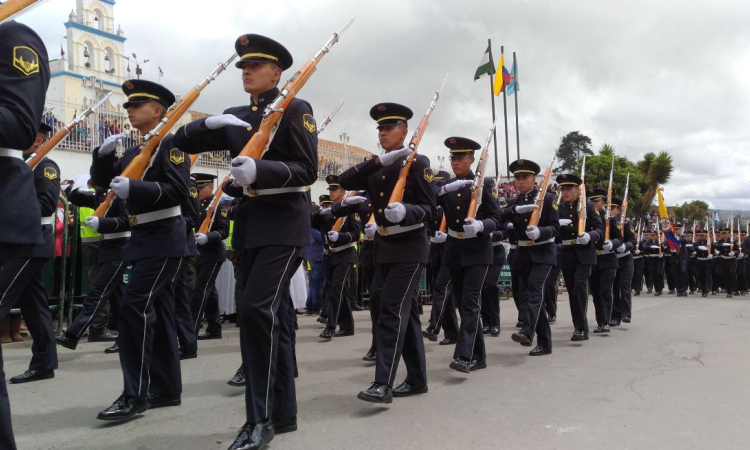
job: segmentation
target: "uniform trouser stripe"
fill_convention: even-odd
[[[352,266],[351,264],[347,264],[347,268],[341,284],[341,288],[339,296],[339,299],[337,307],[336,314],[333,324],[334,324],[334,328],[338,324],[338,320],[341,309],[341,303],[344,296],[344,290],[347,283],[348,278],[350,270]]]
[[[541,313],[544,309],[544,287],[547,281],[548,276],[552,269],[552,266],[550,266],[547,273],[544,278],[542,285],[541,294],[542,298],[537,312],[535,321],[532,330],[532,334],[530,338],[532,341],[536,332],[536,327],[538,323],[539,317]]]
[[[143,331],[141,351],[141,366],[139,372],[139,381],[138,396],[142,396],[142,380],[143,368],[145,360],[145,351],[147,327],[147,310],[153,298],[153,293],[156,286],[169,260],[170,259],[165,258],[164,262],[150,290],[146,304],[142,313],[143,317]]]
[[[215,272],[220,263],[216,262],[212,268],[211,273],[207,281],[204,286],[200,307],[196,315],[194,327],[197,333],[198,328],[205,306],[206,299],[209,293],[212,289],[215,283],[215,279],[213,283],[211,281],[213,278]]]
[[[0,300],[0,305],[1,307],[3,303],[6,299],[8,294],[16,281],[23,271],[28,265],[31,260],[31,258],[30,258],[26,260],[26,261],[16,274],[11,282],[3,293],[2,299],[1,297]]]
[[[476,342],[477,338],[477,334],[481,323],[481,318],[482,296],[482,289],[489,269],[488,265],[484,274],[479,288],[477,294],[477,299],[478,305],[476,325],[474,335],[472,341],[471,351],[469,359],[473,358],[474,354],[474,349]]]
[[[420,264],[417,264],[414,273],[412,274],[410,282],[405,290],[400,303],[398,316],[399,322],[398,331],[396,336],[395,349],[398,349],[399,341],[401,334],[402,320],[403,308],[403,304],[405,300],[409,294],[410,289],[414,281],[414,276],[418,273],[420,268]],[[393,370],[396,363],[396,356],[399,352],[395,350],[390,367],[388,379],[390,381],[392,378]]]
[[[81,335],[87,330],[91,322],[94,318],[98,310],[102,303],[103,299],[107,298],[111,292],[110,287],[112,283],[117,277],[122,275],[121,270],[123,263],[124,262],[120,261],[117,268],[107,282],[104,288],[99,296],[95,307],[88,319],[81,328],[77,334],[76,332],[76,338],[80,339]],[[87,298],[84,303],[89,299]],[[114,289],[114,286],[111,288]]]

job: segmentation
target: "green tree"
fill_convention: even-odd
[[[705,220],[705,217],[709,216],[708,209],[708,205],[706,202],[699,200],[695,200],[690,202],[685,202],[680,206],[676,206],[671,208],[674,212],[676,220],[685,223],[686,229],[690,229],[694,221],[696,221],[702,224]]]
[[[577,131],[572,131],[562,138],[561,143],[558,149],[557,160],[561,163],[556,172],[572,172],[576,167],[580,167],[579,162],[584,155],[593,156],[594,154],[590,147],[592,142],[589,137],[581,134]]]
[[[659,186],[667,183],[671,176],[673,169],[673,161],[671,156],[667,151],[663,151],[656,155],[653,153],[647,153],[642,160],[636,164],[642,176],[643,181],[641,187],[643,194],[638,207],[638,214],[643,214],[648,211],[653,201]]]
[[[626,213],[629,217],[636,214],[641,201],[643,179],[637,165],[625,157],[617,156],[614,147],[608,144],[603,144],[598,151],[598,154],[586,158],[586,166],[585,181],[587,190],[595,188],[600,188],[607,190],[609,183],[609,178],[614,155],[613,188],[613,197],[622,198],[624,194],[628,174],[630,174],[630,180],[628,190],[628,209]],[[580,173],[582,162],[577,165],[577,173]]]

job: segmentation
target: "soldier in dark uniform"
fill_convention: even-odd
[[[586,315],[588,302],[588,281],[593,268],[596,264],[596,250],[595,245],[603,235],[603,225],[599,214],[592,202],[586,201],[586,211],[585,232],[578,234],[578,227],[579,213],[578,206],[581,180],[578,176],[571,174],[562,174],[555,179],[561,189],[562,201],[558,212],[559,216],[561,249],[558,257],[568,293],[572,319],[574,326],[574,333],[570,341],[579,341],[588,340],[589,327]]]
[[[625,220],[623,230],[625,234],[621,234],[621,244],[615,250],[618,266],[613,287],[613,303],[611,317],[609,323],[610,326],[619,326],[621,322],[630,323],[632,315],[632,281],[634,268],[633,253],[636,243],[636,237],[634,233],[630,222]],[[614,220],[618,227],[618,231],[620,231],[622,200],[618,198],[612,198],[612,213]]]
[[[121,305],[118,341],[124,381],[123,393],[110,407],[100,412],[98,418],[102,420],[120,420],[130,418],[151,408],[180,405],[182,389],[174,310],[174,281],[183,257],[187,254],[185,235],[186,226],[179,206],[188,198],[189,176],[189,158],[175,146],[171,135],[167,135],[156,148],[150,164],[141,179],[130,179],[119,175],[141,151],[141,145],[128,148],[119,160],[114,154],[122,135],[112,135],[93,151],[91,175],[94,186],[103,187],[109,185],[114,193],[123,200],[130,215],[131,237],[123,249],[123,260],[132,264],[133,268]],[[129,100],[122,105],[128,112],[131,124],[144,135],[155,127],[175,100],[174,95],[162,85],[145,80],[127,80],[122,87]]]
[[[470,139],[459,137],[450,137],[443,143],[449,148],[452,170],[456,176],[438,190],[438,201],[443,208],[446,220],[448,237],[446,243],[444,263],[449,267],[455,300],[461,316],[461,322],[451,368],[464,373],[486,368],[486,353],[481,322],[482,291],[490,266],[493,262],[492,232],[499,227],[501,211],[491,192],[490,180],[484,183],[475,218],[468,216],[470,204],[472,199],[475,175],[471,168],[474,161],[474,151],[481,149],[481,145]]]
[[[744,251],[744,246],[740,252],[740,249],[738,245],[736,259],[737,259],[736,280],[736,288],[735,293],[741,295],[745,295],[747,290],[746,271],[746,263]],[[739,230],[737,233],[738,243],[742,242],[745,236]]]
[[[702,297],[707,297],[709,292],[712,290],[713,261],[713,251],[709,252],[707,246],[707,235],[705,232],[697,233],[697,240],[696,261],[698,277],[698,282]]]
[[[636,241],[636,247],[632,250],[634,266],[632,282],[632,286],[634,293],[632,295],[639,296],[643,288],[645,259],[644,252],[640,249],[642,249],[645,241],[641,240],[641,242]]]
[[[243,366],[247,381],[245,402],[247,422],[241,429],[231,449],[262,448],[275,434],[297,430],[297,412],[292,341],[294,313],[289,291],[290,279],[301,263],[303,248],[310,243],[310,199],[307,187],[317,179],[317,129],[310,104],[297,97],[292,100],[280,121],[267,151],[258,159],[238,155],[245,145],[259,128],[266,108],[279,94],[278,86],[282,72],[293,65],[292,55],[281,44],[269,38],[254,34],[245,34],[234,43],[241,60],[235,65],[242,70],[243,89],[252,96],[249,104],[227,109],[223,115],[198,120],[178,129],[174,143],[189,153],[228,149],[233,158],[232,175],[236,178],[224,184],[224,192],[233,197],[242,197],[236,209],[232,242],[234,250],[241,251],[241,282],[244,288],[239,307],[240,338]]]
[[[0,54],[5,55],[0,61],[0,174],[0,197],[7,220],[0,221],[0,291],[17,296],[25,284],[40,270],[32,261],[44,241],[40,220],[41,214],[34,186],[34,177],[31,170],[22,158],[22,151],[33,145],[42,119],[46,91],[50,80],[49,63],[45,47],[40,37],[27,26],[11,20],[0,24]],[[11,421],[11,414],[2,362],[2,351],[0,348],[0,449],[16,450]],[[6,314],[0,314],[0,324],[7,318]],[[0,300],[0,312],[3,308],[5,300]]]
[[[330,280],[328,277],[327,271],[325,271],[323,286],[321,293],[321,308],[316,322],[326,325],[327,323],[330,307]],[[316,214],[325,211],[330,212],[330,208],[334,205],[329,194],[319,195],[319,199],[320,210],[313,214]],[[332,225],[331,221],[325,221],[316,228],[320,233],[325,245],[326,236]],[[325,266],[325,254],[324,256],[324,268]],[[311,226],[312,224],[312,215],[311,217]]]
[[[514,303],[517,309],[517,321],[515,327],[518,328],[522,328],[523,324],[524,306],[524,296],[521,294],[519,284],[519,270],[514,268],[513,262],[514,256],[518,243],[518,239],[514,231],[514,226],[512,221],[508,221],[503,224],[507,230],[509,247],[508,258],[508,263],[510,267],[511,279],[511,291]],[[507,207],[512,206],[515,202],[516,198],[507,198]]]
[[[721,271],[722,277],[723,287],[726,292],[726,298],[732,298],[736,287],[736,268],[737,264],[736,255],[736,251],[737,243],[732,241],[728,229],[722,229],[721,231],[722,239],[719,241],[718,246],[722,263]]]
[[[561,271],[561,267],[559,261],[559,255],[562,247],[560,244],[556,244],[557,250],[557,256],[556,263],[553,267],[545,284],[545,292],[544,296],[545,300],[545,310],[547,313],[548,322],[552,324],[556,322],[557,301],[558,291],[558,279]]]
[[[651,251],[651,247],[657,243],[656,234],[651,232],[644,232],[643,235],[645,239],[641,246],[644,257],[644,277],[647,290],[647,294],[652,294],[654,285],[653,276],[653,266],[655,262],[656,253]]]
[[[610,217],[610,240],[605,240],[604,236],[596,243],[597,253],[597,263],[592,272],[589,282],[594,304],[597,323],[597,328],[593,333],[606,333],[610,331],[609,323],[611,318],[613,299],[613,287],[618,265],[614,250],[621,246],[621,236],[614,217]],[[606,233],[606,215],[604,208],[607,202],[606,193],[603,189],[593,189],[587,198],[592,201],[603,220]]]
[[[197,340],[194,317],[191,306],[191,299],[195,287],[196,271],[196,259],[198,251],[195,239],[195,232],[200,226],[200,221],[198,190],[198,185],[192,175],[189,180],[188,197],[180,206],[186,227],[186,255],[182,260],[178,273],[173,282],[175,293],[175,323],[180,353],[180,360],[197,358]]]
[[[429,243],[425,226],[435,215],[435,195],[431,183],[433,177],[428,158],[423,155],[417,155],[410,167],[402,202],[387,203],[398,178],[401,164],[412,151],[403,146],[408,133],[407,121],[414,115],[408,107],[392,103],[381,103],[371,108],[370,115],[377,123],[379,142],[385,153],[367,160],[340,174],[341,187],[351,190],[366,190],[371,201],[376,224],[367,224],[366,229],[378,228],[374,243],[375,271],[370,291],[371,305],[377,312],[375,335],[376,345],[376,367],[375,380],[368,389],[359,393],[357,397],[368,402],[391,403],[393,396],[407,396],[427,391],[426,367],[418,304],[419,280],[429,257]],[[407,370],[406,380],[393,390],[397,369],[402,353]]]
[[[519,276],[519,292],[523,297],[523,317],[521,331],[512,334],[512,340],[526,346],[531,346],[536,332],[538,345],[530,352],[531,356],[547,355],[552,352],[551,332],[544,305],[544,285],[553,267],[557,262],[557,250],[555,242],[560,233],[558,211],[554,194],[547,192],[544,198],[538,226],[529,225],[529,220],[534,210],[538,208],[535,202],[539,192],[534,186],[535,177],[540,171],[540,167],[532,161],[520,159],[510,164],[509,170],[513,173],[518,194],[514,202],[502,211],[502,221],[513,221],[513,232],[518,240],[518,245],[512,263]]]
[[[350,296],[351,291],[346,287],[350,272],[357,261],[356,247],[361,231],[361,224],[358,212],[361,204],[367,201],[366,197],[357,195],[345,197],[345,190],[341,187],[338,176],[329,174],[326,178],[330,197],[334,203],[330,210],[324,209],[312,217],[312,225],[320,228],[323,235],[326,251],[324,258],[327,273],[326,278],[329,287],[327,291],[329,298],[327,303],[329,306],[326,327],[320,335],[322,339],[329,340],[334,336],[339,337],[350,336],[354,334],[354,320],[351,307],[352,300]],[[331,230],[339,219],[342,223],[338,231]],[[340,331],[335,331],[338,324]]]
[[[484,333],[494,337],[499,336],[500,332],[500,299],[499,301],[500,290],[498,284],[499,276],[506,259],[506,254],[503,242],[507,237],[507,232],[502,224],[498,224],[498,227],[492,232],[493,260],[489,268],[485,282],[482,288],[482,322],[484,326]],[[492,186],[492,190],[493,200],[497,205],[500,211],[502,209],[498,198],[494,180],[488,179],[488,186]]]
[[[687,297],[687,292],[689,285],[689,260],[692,246],[685,235],[679,235],[680,248],[677,252],[677,261],[676,266],[677,276],[676,289],[678,297]]]
[[[226,258],[223,241],[227,238],[229,230],[229,201],[220,201],[215,210],[207,233],[199,233],[197,228],[195,238],[199,254],[196,259],[196,281],[191,300],[191,310],[194,321],[195,334],[199,332],[202,317],[205,313],[207,324],[207,332],[197,336],[197,340],[220,339],[222,334],[218,301],[218,292],[215,285],[217,277]],[[214,197],[214,183],[216,179],[216,175],[201,173],[192,174],[198,185],[199,212],[198,229],[206,219],[207,214]]]
[[[712,247],[714,257],[712,261],[713,263],[712,286],[712,295],[716,295],[725,288],[723,273],[723,268],[725,264],[724,259],[720,256],[722,255],[721,248],[724,242],[726,242],[728,238],[728,230],[719,230],[718,240],[715,235]]]
[[[664,286],[664,262],[665,254],[663,246],[659,242],[658,233],[652,233],[651,245],[649,247],[650,258],[652,258],[651,275],[653,282],[655,296],[661,296]],[[661,226],[657,222],[655,226]]]
[[[750,255],[750,235],[745,235],[742,241],[742,247],[743,259],[745,262],[745,274],[746,292],[748,288],[748,283],[750,283],[750,261],[748,261],[748,255]]]
[[[375,362],[376,358],[375,341],[375,335],[377,312],[374,311],[370,302],[371,292],[371,285],[374,274],[374,255],[373,251],[374,235],[364,233],[360,240],[360,247],[359,264],[361,276],[360,291],[364,297],[365,289],[368,295],[369,310],[371,321],[371,332],[372,338],[370,347],[362,360],[366,362]],[[359,214],[363,228],[369,221],[372,214],[372,203],[368,196],[366,191],[360,191],[358,195],[368,197],[368,200],[360,205]]]
[[[698,281],[697,274],[698,276],[697,263],[697,247],[694,245],[696,241],[696,237],[692,231],[685,232],[688,242],[686,245],[688,252],[688,288],[690,294],[694,294],[698,289]]]

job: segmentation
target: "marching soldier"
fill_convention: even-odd
[[[234,178],[223,185],[226,195],[242,198],[235,211],[235,227],[232,242],[235,251],[241,251],[241,282],[244,287],[239,306],[240,339],[244,377],[247,383],[245,401],[247,419],[230,449],[257,449],[271,441],[276,433],[292,432],[297,429],[297,408],[294,378],[293,335],[294,312],[289,292],[290,280],[302,261],[303,248],[309,244],[310,216],[310,200],[307,186],[313,184],[317,177],[317,132],[312,109],[309,103],[297,97],[293,99],[279,122],[274,137],[262,158],[256,159],[238,155],[259,128],[266,108],[279,94],[278,86],[282,72],[293,65],[292,56],[286,48],[272,39],[254,34],[244,34],[235,41],[235,48],[241,60],[235,65],[241,69],[244,90],[251,95],[250,104],[228,109],[221,115],[198,120],[179,129],[175,136],[175,144],[189,153],[228,149],[233,158],[232,174]]]
[[[316,322],[326,325],[328,320],[330,305],[330,283],[331,281],[328,276],[328,272],[326,269],[325,273],[323,287],[321,294],[321,310]],[[334,205],[329,194],[319,195],[319,199],[320,210],[311,216],[311,225],[315,226],[312,219],[316,215],[328,210],[330,213],[330,208]],[[322,220],[315,228],[319,231],[324,242],[324,248],[327,234],[331,229],[333,222],[330,220]],[[325,265],[325,254],[324,256],[324,267]]]
[[[697,238],[697,233],[687,232],[686,234],[689,240],[687,246],[689,258],[688,267],[688,286],[690,294],[694,294],[698,289],[698,279],[697,256],[697,247],[694,245]]]
[[[708,235],[704,232],[697,233],[698,245],[696,253],[696,260],[698,275],[699,286],[702,297],[707,297],[708,293],[712,291],[713,259],[713,252],[709,252],[707,246],[707,239]]]
[[[713,262],[712,287],[712,295],[716,295],[724,289],[726,288],[725,284],[723,268],[725,264],[724,260],[721,256],[722,254],[721,250],[723,245],[728,239],[728,230],[723,229],[719,231],[719,240],[714,239],[713,246],[714,257],[712,261]]]
[[[609,323],[611,319],[613,300],[613,287],[618,265],[614,250],[621,246],[621,237],[615,218],[610,215],[610,240],[602,239],[596,243],[597,253],[597,263],[593,270],[590,279],[590,286],[594,304],[597,323],[597,328],[593,333],[608,333],[610,329]],[[600,216],[605,214],[604,208],[607,202],[606,193],[603,189],[593,189],[588,197],[594,204]],[[603,218],[605,230],[606,230],[606,219]]]
[[[371,108],[370,115],[377,123],[379,142],[385,153],[366,160],[340,175],[340,186],[350,190],[367,190],[372,206],[376,224],[367,224],[366,231],[377,227],[374,244],[375,270],[370,292],[371,306],[377,313],[375,334],[376,348],[376,367],[375,380],[368,389],[357,394],[361,400],[377,403],[391,403],[393,396],[407,396],[427,392],[426,367],[418,304],[419,280],[429,256],[429,246],[425,225],[435,215],[435,195],[431,183],[433,177],[428,158],[418,154],[410,167],[402,202],[388,204],[390,195],[398,179],[401,164],[412,150],[403,146],[408,133],[407,121],[414,115],[409,108],[395,103],[380,103]],[[393,389],[397,368],[403,353],[408,375],[404,382]]]
[[[611,316],[609,323],[610,326],[619,326],[621,322],[630,323],[632,315],[632,281],[634,269],[633,251],[635,250],[636,242],[636,237],[634,233],[630,222],[625,219],[621,244],[615,251],[618,264],[613,290],[613,304]],[[618,198],[612,198],[612,213],[614,221],[618,226],[618,232],[621,218],[619,217],[622,212],[622,200]]]
[[[41,38],[27,26],[11,20],[0,24],[0,54],[9,56],[0,59],[0,143],[0,198],[3,202],[3,210],[9,220],[0,221],[0,291],[18,297],[22,288],[41,268],[34,261],[39,249],[45,244],[40,220],[41,214],[35,190],[33,173],[23,160],[22,151],[33,145],[42,119],[46,91],[50,80],[50,73],[47,53]],[[0,449],[16,450],[11,421],[11,416],[0,347]],[[6,319],[5,300],[0,300],[0,324]]]
[[[557,301],[558,291],[558,280],[561,270],[559,260],[559,256],[561,249],[561,245],[556,244],[557,252],[556,265],[554,265],[545,284],[545,292],[544,296],[545,300],[545,309],[547,313],[548,321],[551,325],[556,322]]]
[[[727,298],[732,298],[735,291],[736,283],[736,269],[737,265],[736,252],[734,248],[737,244],[730,239],[729,230],[723,228],[721,232],[722,237],[718,245],[722,262],[721,270],[723,282],[723,288],[725,289]]]
[[[645,240],[644,242],[642,237],[641,241],[637,241],[632,253],[633,255],[634,268],[632,281],[633,295],[639,296],[643,288],[645,260],[644,252],[642,250]]]
[[[745,295],[747,290],[746,271],[746,263],[744,251],[744,247],[741,252],[738,247],[737,253],[736,286],[736,293],[740,295]],[[738,237],[738,243],[742,242],[745,234],[738,231],[737,235]]]
[[[680,249],[677,253],[677,261],[676,265],[677,277],[677,283],[676,287],[678,297],[687,297],[687,292],[689,285],[689,262],[692,244],[688,240],[686,235],[683,234],[679,236]]]
[[[359,265],[361,276],[360,291],[363,297],[366,290],[368,295],[369,312],[371,320],[371,345],[368,351],[362,359],[364,362],[375,362],[376,358],[375,341],[375,334],[377,314],[372,307],[370,302],[371,292],[371,285],[374,274],[374,255],[373,251],[374,235],[364,233],[360,239],[361,243]],[[368,197],[367,201],[360,204],[359,214],[361,224],[368,223],[372,214],[372,203],[368,196],[366,191],[360,191],[358,195]]]
[[[655,262],[656,252],[651,252],[651,247],[657,243],[656,234],[649,232],[643,232],[644,240],[641,245],[642,252],[644,256],[644,278],[647,290],[647,294],[652,294],[654,285],[653,276],[653,266]]]
[[[455,177],[438,190],[438,202],[442,205],[446,220],[448,237],[445,246],[445,264],[449,266],[455,301],[460,311],[461,321],[453,361],[449,368],[465,373],[486,368],[486,354],[481,319],[482,291],[490,266],[493,262],[492,232],[499,226],[501,211],[491,192],[492,187],[487,179],[482,190],[482,198],[476,201],[481,203],[476,212],[476,219],[468,216],[475,176],[470,166],[474,163],[474,151],[481,149],[481,145],[471,139],[459,137],[450,137],[443,143],[449,148],[451,164]]]
[[[175,323],[180,353],[180,360],[197,358],[197,339],[195,327],[195,322],[191,306],[191,300],[195,286],[196,272],[196,258],[198,251],[195,240],[195,230],[200,227],[199,212],[198,185],[192,175],[189,180],[188,197],[181,205],[181,211],[185,221],[186,255],[183,259],[179,268],[178,273],[173,282],[175,293]]]
[[[579,187],[582,181],[578,176],[571,174],[562,174],[555,179],[561,189],[562,201],[558,212],[559,216],[561,249],[558,257],[568,293],[572,319],[574,326],[574,333],[570,341],[579,341],[588,340],[589,329],[587,316],[588,294],[588,280],[597,261],[595,244],[600,240],[604,233],[600,216],[592,201],[585,201],[586,211],[585,231],[579,235],[578,230],[579,213],[578,208],[580,191]]]
[[[651,243],[648,247],[650,257],[652,262],[651,265],[651,277],[653,282],[654,292],[654,296],[661,296],[664,286],[664,259],[665,255],[662,247],[659,243],[657,233],[652,233]],[[657,222],[656,226],[660,226]]]
[[[119,160],[114,153],[124,135],[112,135],[93,151],[91,176],[95,186],[102,187],[109,185],[114,193],[123,200],[130,215],[131,237],[123,249],[123,260],[132,264],[133,268],[121,303],[118,343],[124,382],[123,393],[111,406],[100,412],[97,418],[101,420],[124,420],[152,408],[180,405],[182,389],[179,356],[175,326],[174,297],[174,279],[186,254],[185,225],[180,206],[188,196],[189,162],[182,151],[174,146],[172,136],[168,134],[154,150],[152,162],[140,179],[130,179],[119,175],[141,151],[141,145],[127,148]],[[123,104],[133,126],[145,135],[159,123],[175,100],[174,95],[162,85],[145,80],[127,80],[121,87],[129,100]]]
[[[492,233],[493,257],[492,263],[489,268],[482,291],[482,322],[484,325],[484,333],[494,337],[500,336],[500,302],[499,297],[500,293],[498,281],[506,256],[505,248],[502,241],[507,238],[507,232],[500,223],[498,227]],[[494,180],[488,179],[488,186],[492,186],[493,201],[497,204],[499,210],[502,209],[498,198]]]
[[[513,258],[512,267],[518,271],[518,284],[520,295],[525,295],[526,300],[523,306],[523,317],[521,331],[512,334],[512,340],[524,346],[531,346],[536,332],[538,345],[528,354],[535,357],[552,353],[551,332],[544,306],[544,285],[553,267],[557,261],[557,248],[554,241],[559,235],[559,217],[554,195],[548,192],[545,196],[538,226],[529,225],[529,220],[533,211],[538,208],[535,202],[539,191],[534,185],[535,177],[540,171],[540,167],[532,161],[520,159],[510,164],[509,169],[514,175],[515,182],[518,193],[514,202],[502,211],[502,220],[513,224],[513,233],[518,240],[516,251]]]

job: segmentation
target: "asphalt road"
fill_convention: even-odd
[[[606,448],[611,449],[747,449],[750,439],[750,298],[647,296],[634,297],[633,323],[614,328],[608,336],[593,335],[583,344],[568,341],[573,331],[566,294],[560,295],[558,321],[553,327],[554,354],[543,357],[528,357],[528,349],[510,341],[516,317],[513,301],[502,301],[502,335],[487,339],[489,368],[466,375],[448,369],[453,349],[426,341],[429,394],[400,399],[385,407],[359,401],[355,395],[374,379],[374,368],[360,360],[370,343],[369,313],[356,313],[356,335],[322,343],[317,336],[321,328],[312,317],[300,316],[297,351],[300,375],[297,381],[299,431],[275,437],[270,449],[496,449],[501,448],[556,449]],[[96,413],[113,402],[121,390],[122,382],[117,355],[103,355],[104,343],[84,343],[75,351],[59,348],[60,367],[52,380],[9,386],[15,432],[20,449],[224,449],[230,445],[244,421],[244,390],[225,385],[240,363],[237,329],[229,324],[222,340],[200,342],[199,359],[183,361],[183,405],[150,411],[122,425],[96,421]],[[23,373],[30,357],[30,342],[3,345],[7,377]],[[402,380],[406,370],[401,364],[397,380]],[[589,307],[589,321],[594,324],[593,307]]]

